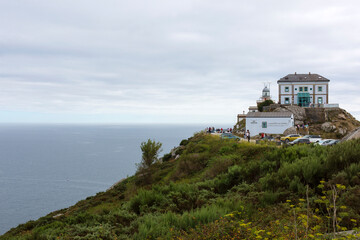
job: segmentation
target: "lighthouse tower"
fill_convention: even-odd
[[[267,100],[271,100],[270,89],[270,83],[264,83],[264,87],[262,91],[262,95],[258,101],[257,99],[257,102],[258,104],[263,102]]]

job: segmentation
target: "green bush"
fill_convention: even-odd
[[[328,177],[331,177],[332,174],[348,167],[353,163],[359,163],[360,159],[360,139],[355,139],[357,140],[352,140],[341,143],[336,145],[329,149],[329,154],[327,159],[326,160],[326,166],[328,173]]]
[[[265,192],[264,192],[260,200],[262,204],[262,205],[266,206],[267,205],[271,205],[277,202],[277,201],[279,197],[279,193],[277,192],[267,191]]]
[[[209,179],[209,178],[213,178],[220,174],[228,171],[228,168],[234,164],[234,158],[231,154],[230,156],[222,156],[218,158],[213,159],[210,163],[208,168],[206,169],[205,173],[205,177]]]
[[[163,162],[169,162],[167,161],[171,160],[172,156],[171,153],[168,153],[164,155],[162,159]]]
[[[131,199],[130,204],[130,209],[137,214],[143,213],[146,212],[151,212],[155,211],[157,207],[163,205],[166,200],[165,196],[160,193],[156,191],[142,190],[143,189],[139,190],[136,196]]]
[[[171,233],[170,229],[182,230],[186,230],[195,227],[200,224],[206,224],[214,221],[225,215],[234,211],[240,211],[244,210],[242,202],[235,199],[231,200],[219,199],[214,204],[180,214],[169,212],[162,214],[155,214],[147,215],[140,219],[139,220],[139,224],[138,233],[134,235],[134,239],[156,239],[161,236],[162,238],[169,239],[171,238]]]
[[[183,139],[180,143],[179,145],[182,146],[186,146],[189,142],[189,140],[187,139]]]

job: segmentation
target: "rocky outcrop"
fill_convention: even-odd
[[[323,131],[328,133],[334,131],[336,128],[336,126],[330,122],[326,122],[322,124],[321,127],[321,128]]]
[[[297,134],[296,128],[295,127],[291,127],[287,129],[286,129],[283,134],[283,135],[287,136],[285,135],[296,134]]]
[[[312,124],[321,124],[325,122],[326,122],[325,109],[323,108],[305,108],[306,120],[307,123]]]
[[[296,125],[300,125],[304,124],[304,120],[305,121],[307,117],[306,116],[305,108],[300,107],[295,105],[291,106],[287,106],[279,107],[274,110],[274,112],[280,112],[289,111],[294,114],[295,124]]]
[[[360,122],[355,119],[352,115],[345,110],[340,108],[304,108],[297,106],[287,106],[282,105],[274,110],[276,112],[290,111],[294,114],[295,124],[296,125],[308,124],[310,134],[318,134],[328,138],[341,138],[359,127],[360,127]],[[289,129],[289,131],[285,131],[284,134],[292,134],[293,130]]]

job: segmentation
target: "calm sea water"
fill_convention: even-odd
[[[110,125],[0,125],[0,235],[14,227],[29,220],[34,220],[53,211],[71,206],[80,200],[95,194],[100,191],[104,191],[120,179],[134,174],[136,170],[135,164],[141,161],[140,143],[150,138],[163,143],[163,154],[169,152],[171,148],[178,146],[181,140],[192,136],[194,132],[203,130],[206,126],[194,125],[148,125],[140,126]]]

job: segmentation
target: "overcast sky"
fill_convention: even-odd
[[[208,123],[214,125],[218,123],[235,123],[236,115],[255,103],[260,96],[264,82],[271,82],[271,95],[278,102],[277,80],[290,73],[317,73],[330,79],[330,103],[338,103],[360,120],[360,1],[264,1],[221,1],[183,0],[179,1],[97,0],[2,0],[0,7],[0,122],[81,123]]]

